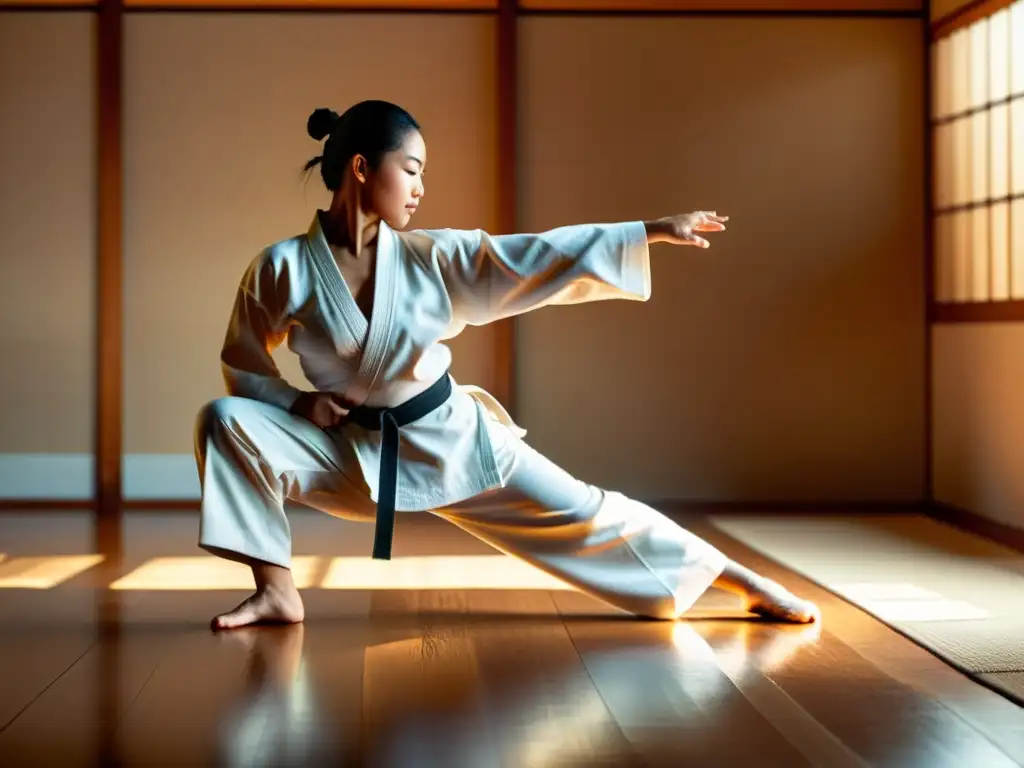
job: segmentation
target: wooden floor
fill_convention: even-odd
[[[709,594],[687,620],[675,623],[636,621],[579,594],[524,581],[484,590],[471,588],[483,561],[462,558],[495,554],[457,529],[430,518],[400,518],[395,557],[422,556],[428,573],[453,582],[444,589],[416,590],[397,582],[323,587],[333,557],[366,557],[373,530],[320,516],[295,520],[295,552],[311,558],[305,567],[307,618],[304,625],[213,634],[207,627],[208,618],[245,597],[245,583],[227,583],[224,571],[174,557],[198,557],[195,514],[133,513],[125,525],[123,559],[91,567],[48,589],[46,575],[58,567],[83,568],[76,560],[30,560],[89,554],[92,530],[84,513],[0,515],[0,756],[0,766],[155,765],[326,765],[431,768],[654,766],[891,766],[897,768],[1024,766],[1024,710],[971,681],[887,627],[738,545],[697,519],[685,522],[731,555],[819,602],[825,615],[822,628],[786,627],[752,620],[726,594]]]

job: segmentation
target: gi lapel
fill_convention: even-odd
[[[401,254],[396,234],[382,221],[378,230],[373,307],[360,365],[356,378],[357,386],[361,389],[360,398],[357,402],[361,404],[372,389],[382,369],[388,353],[394,327],[399,261]]]
[[[352,340],[361,348],[365,347],[368,324],[346,285],[325,237],[317,213],[309,229],[307,240],[312,262],[334,305],[334,309],[339,311],[347,327]],[[336,348],[349,347],[338,338],[336,329],[329,326],[328,330],[334,338]]]
[[[345,394],[346,399],[357,405],[364,404],[383,366],[390,343],[393,328],[397,282],[397,239],[394,232],[382,221],[378,230],[373,303],[370,321],[365,317],[344,280],[321,227],[318,212],[309,230],[308,243],[314,265],[350,332],[361,349],[358,371]],[[335,345],[340,347],[339,339],[335,338]]]

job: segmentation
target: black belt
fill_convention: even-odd
[[[429,414],[448,400],[452,390],[451,379],[447,371],[441,378],[422,393],[395,407],[376,407],[358,406],[350,410],[344,421],[357,424],[368,430],[382,430],[382,445],[380,459],[376,524],[372,558],[390,560],[394,529],[399,450],[399,429]]]

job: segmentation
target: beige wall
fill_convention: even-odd
[[[415,226],[492,227],[496,226],[496,140],[492,17],[447,15],[220,15],[129,16],[126,27],[125,83],[126,127],[126,271],[125,450],[129,455],[126,483],[130,495],[161,493],[162,482],[151,473],[164,454],[180,454],[177,466],[194,482],[191,460],[193,418],[202,403],[223,393],[218,356],[235,290],[243,269],[264,244],[305,231],[316,207],[328,202],[317,172],[306,183],[299,178],[302,164],[322,149],[305,134],[306,117],[317,106],[341,109],[363,98],[386,98],[406,106],[423,125],[429,153],[425,200]],[[492,328],[471,330],[453,343],[455,377],[490,387],[493,379]],[[308,387],[292,355],[284,348],[277,357],[288,379]]]
[[[1024,432],[1024,400],[1021,396],[1021,383],[1024,379],[1024,324],[1017,323],[936,325],[933,329],[933,494],[936,501],[959,507],[1001,523],[1024,529],[1024,453],[1021,449]]]
[[[91,14],[69,12],[35,13],[4,12],[0,14],[0,206],[0,321],[3,327],[0,342],[0,496],[90,497],[92,484],[91,467],[94,403],[95,215],[93,38]]]
[[[641,218],[706,207],[732,216],[729,229],[708,252],[657,246],[653,255],[653,298],[646,304],[620,302],[541,310],[519,322],[518,385],[522,420],[534,445],[583,478],[646,497],[715,500],[918,500],[924,497],[924,397],[922,41],[920,21],[892,19],[575,19],[529,18],[521,23],[521,228],[536,229],[580,221]]]
[[[733,215],[732,227],[711,252],[655,248],[655,298],[647,305],[618,303],[542,311],[519,322],[519,396],[530,441],[580,476],[643,496],[713,499],[910,499],[923,495],[923,322],[921,261],[921,24],[900,19],[722,18],[651,19],[530,17],[521,21],[520,228],[533,230],[570,222],[644,217],[708,206]],[[195,410],[222,391],[217,355],[237,279],[264,244],[305,229],[314,207],[326,203],[316,176],[303,184],[298,169],[319,147],[304,134],[310,109],[379,95],[405,104],[424,122],[431,158],[427,199],[417,226],[496,226],[496,127],[493,17],[452,15],[206,14],[128,15],[125,33],[125,443],[127,496],[196,495],[191,438]],[[2,381],[4,395],[29,407],[5,411],[4,451],[89,451],[92,404],[92,83],[88,16],[38,14],[4,27],[18,59],[49,75],[30,87],[4,74],[30,114],[61,110],[61,151],[75,154],[76,197],[55,185],[54,136],[4,114],[4,151],[34,192],[5,207],[2,242],[20,253],[28,242],[49,261],[15,265],[17,280],[5,283],[11,320],[37,313],[35,353]],[[454,342],[457,378],[493,387],[491,330],[473,330]],[[75,237],[40,241],[32,224],[49,209]],[[49,279],[43,311],[26,307],[26,287]],[[277,356],[287,377],[305,384],[287,350]]]

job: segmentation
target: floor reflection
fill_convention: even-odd
[[[623,626],[617,623],[594,623],[580,628],[588,637],[585,663],[575,654],[537,652],[551,628],[512,629],[508,623],[489,622],[433,627],[426,635],[411,626],[406,636],[369,644],[363,649],[361,676],[346,675],[350,684],[361,678],[360,688],[337,688],[335,657],[324,642],[314,656],[303,652],[306,641],[319,628],[300,625],[243,629],[216,638],[246,656],[244,681],[217,729],[217,763],[229,766],[344,764],[349,765],[487,768],[494,765],[533,768],[573,765],[631,765],[638,758],[622,735],[617,722],[643,722],[647,727],[670,726],[678,721],[677,696],[687,696],[700,707],[735,692],[729,679],[776,668],[818,635],[812,627],[789,632],[731,621],[710,630],[717,648],[712,648],[707,637],[685,623]],[[593,678],[619,681],[617,712],[612,713],[593,683]],[[675,661],[666,667],[666,655]],[[346,648],[337,651],[351,658]]]
[[[110,536],[96,536],[101,562],[70,559],[93,546],[82,530],[59,539],[30,519],[31,537],[6,537],[0,557],[0,607],[6,620],[0,647],[5,660],[0,708],[0,765],[79,765],[370,766],[386,768],[547,768],[650,765],[826,765],[833,768],[879,765],[1023,765],[1021,713],[864,615],[828,597],[826,630],[758,621],[711,593],[681,623],[646,622],[612,611],[577,593],[530,580],[468,544],[427,531],[395,573],[369,569],[335,578],[351,564],[347,540],[334,554],[312,554],[305,624],[211,633],[206,622],[252,584],[225,571],[196,569],[196,559],[178,562],[195,531],[156,526],[148,518],[123,554]],[[494,564],[490,582],[474,581],[474,570]],[[309,550],[315,551],[317,529],[305,533]]]
[[[217,636],[221,642],[234,644],[248,656],[244,684],[239,698],[227,711],[218,732],[217,764],[227,766],[277,766],[310,765],[325,757],[321,747],[330,740],[324,738],[320,707],[316,701],[309,666],[303,655],[304,625],[297,624],[278,627],[245,628]]]

